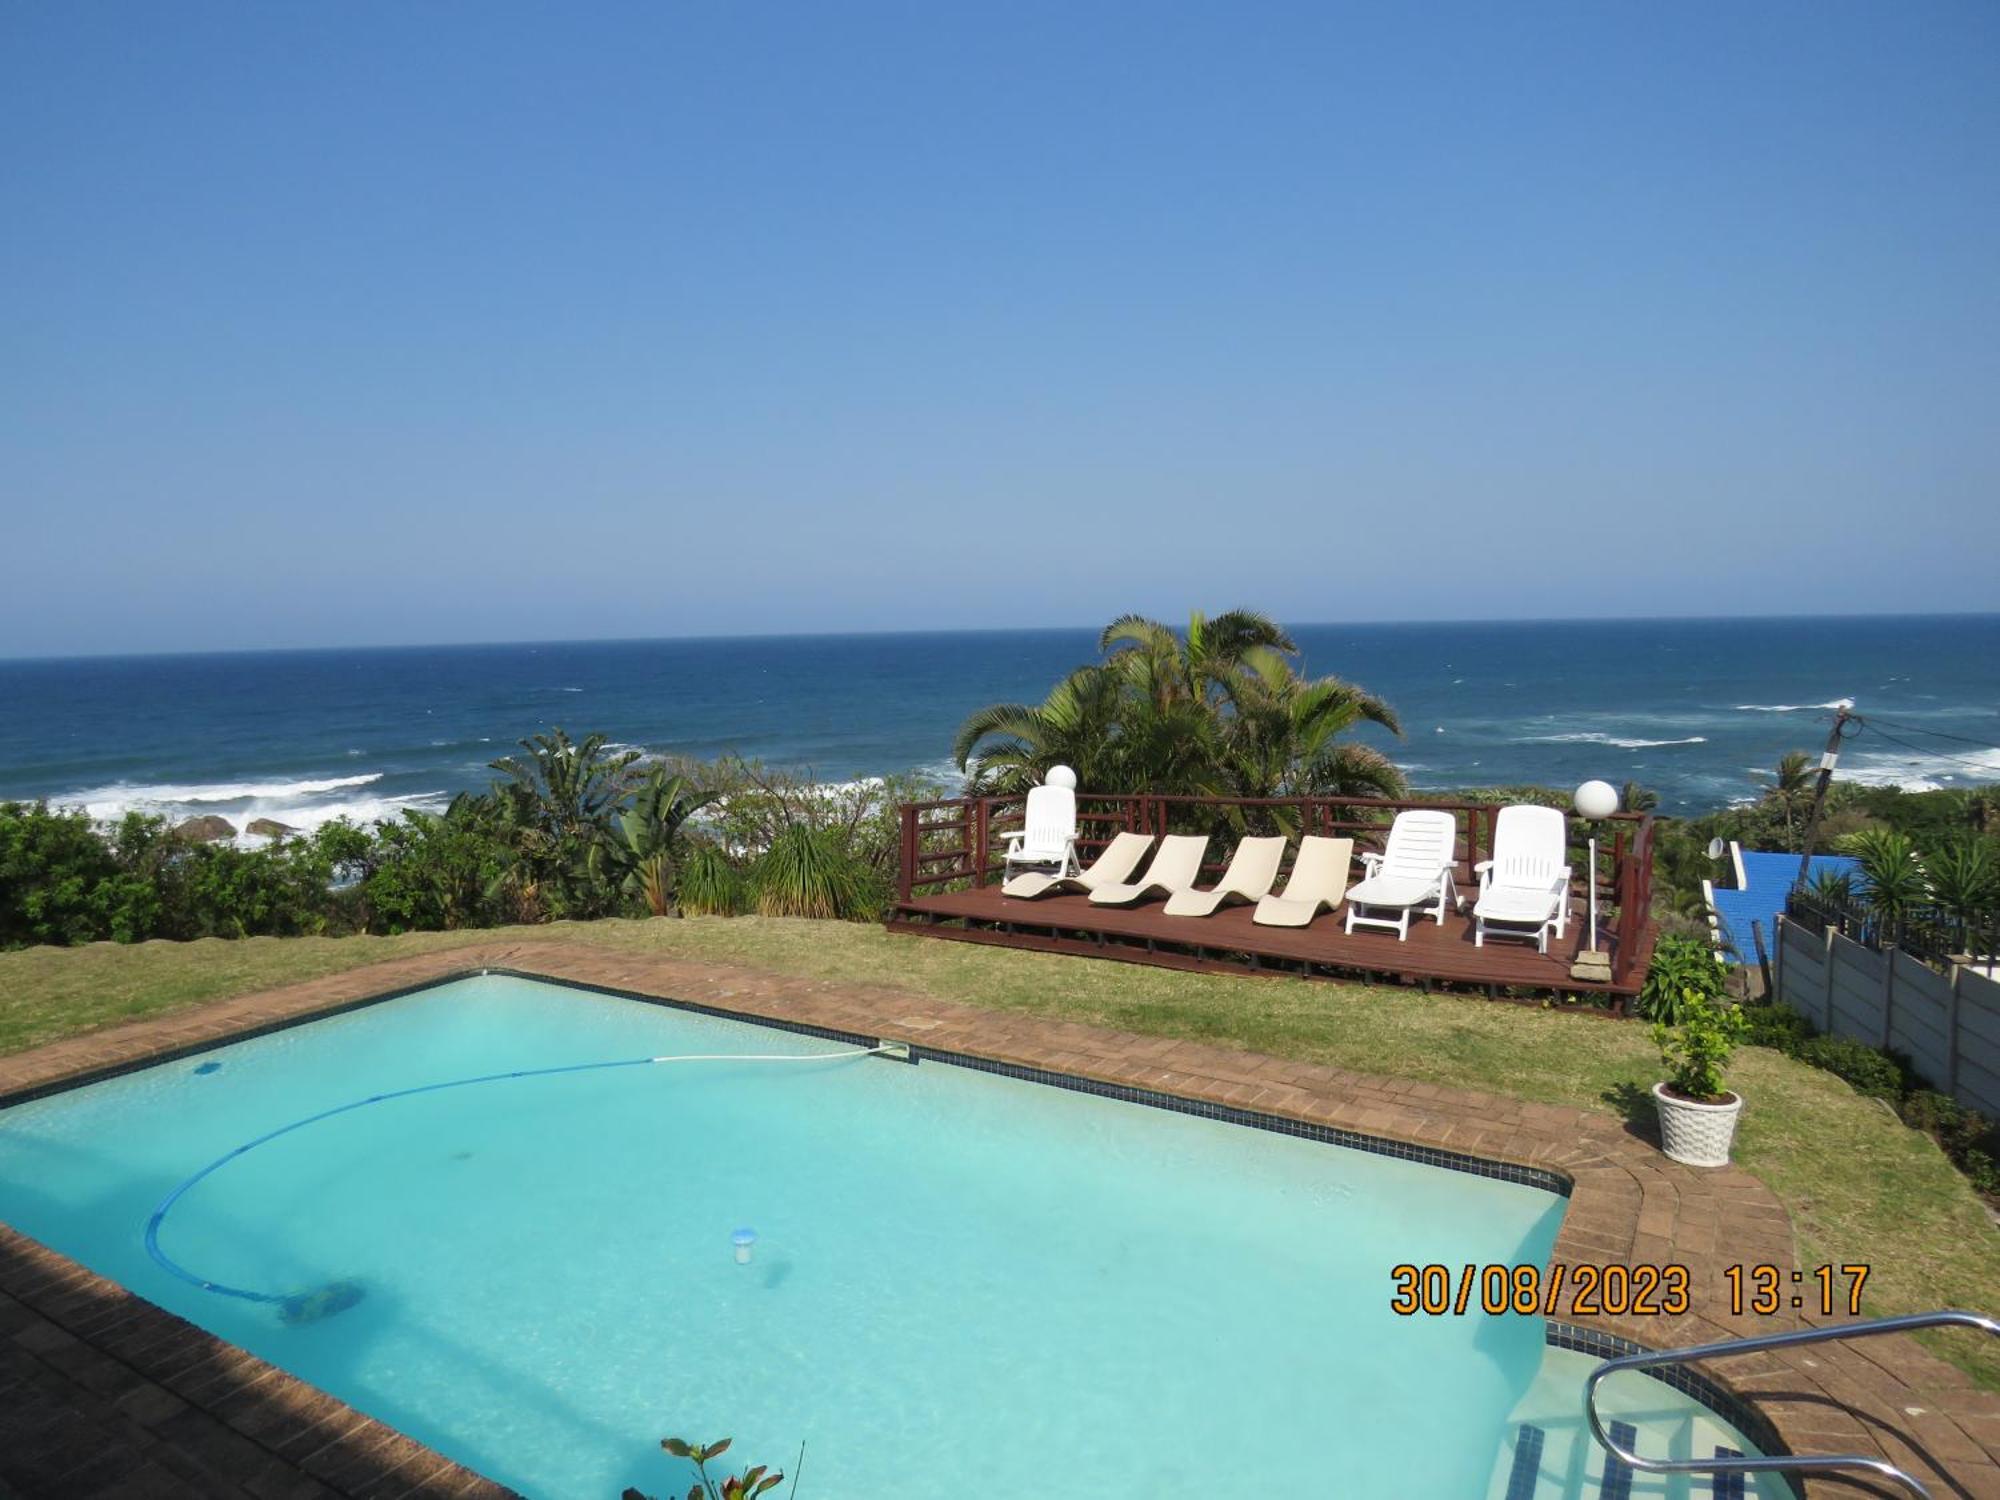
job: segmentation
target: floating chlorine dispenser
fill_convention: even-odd
[[[734,1249],[734,1257],[737,1264],[745,1265],[750,1263],[757,1236],[753,1229],[746,1227],[735,1230],[731,1238]]]

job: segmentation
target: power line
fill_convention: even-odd
[[[1992,745],[1984,741],[1896,721],[1884,720],[1869,715],[1866,722],[1873,724],[1887,724],[1893,728],[1976,746],[1983,749],[2000,749],[2000,746]]]
[[[1931,747],[1915,745],[1881,729],[1874,720],[1864,722],[1864,727],[1874,731],[1879,737],[1921,756],[1946,759],[1991,773],[2000,771],[2000,767],[1989,762],[1971,757],[1938,750]],[[2000,747],[1986,747],[1999,750]]]

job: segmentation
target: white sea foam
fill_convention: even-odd
[[[1846,700],[1832,700],[1826,702],[1802,705],[1798,704],[1769,705],[1763,704],[1739,704],[1734,707],[1739,711],[1777,713],[1788,713],[1835,709],[1843,706]]]
[[[140,784],[120,783],[71,793],[52,801],[83,807],[94,816],[115,816],[97,811],[100,805],[119,807],[132,806],[199,805],[251,800],[298,799],[372,784],[383,778],[380,772],[352,776],[302,780],[176,784]]]
[[[1942,790],[1954,786],[1970,786],[2000,780],[2000,748],[1978,749],[1968,747],[1962,752],[1955,750],[1949,753],[1920,753],[1904,751],[1849,751],[1844,754],[1837,775],[1846,780],[1873,786],[1894,786],[1910,792]]]
[[[357,776],[183,784],[118,783],[75,791],[49,799],[54,805],[82,810],[95,821],[111,823],[134,811],[174,821],[210,814],[225,817],[238,831],[239,841],[250,842],[241,832],[250,822],[264,818],[306,832],[341,818],[362,825],[398,817],[406,808],[440,812],[449,800],[447,792],[433,790],[396,794],[366,791],[384,778],[377,772]]]
[[[1586,731],[1528,737],[1530,743],[1581,743],[1600,744],[1616,748],[1633,750],[1708,743],[1706,735],[1671,739],[1648,739],[1615,736],[1595,731]]]

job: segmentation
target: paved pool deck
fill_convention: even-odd
[[[97,1032],[0,1059],[0,1102],[349,1007],[365,999],[484,968],[501,968],[770,1019],[874,1036],[1324,1125],[1390,1140],[1555,1171],[1574,1184],[1551,1266],[1687,1265],[1692,1309],[1680,1317],[1559,1316],[1579,1328],[1663,1349],[1805,1325],[1796,1316],[1730,1317],[1725,1266],[1796,1263],[1792,1225],[1777,1198],[1748,1171],[1683,1169],[1617,1117],[1218,1048],[958,1005],[888,988],[801,979],[742,968],[533,941],[489,944],[390,962]],[[255,1497],[264,1500],[502,1497],[512,1492],[0,1225],[0,1497]],[[1939,1496],[2000,1500],[2000,1398],[1903,1335],[1734,1358],[1703,1367],[1716,1383],[1751,1403],[1792,1451],[1880,1454],[1911,1470]],[[1811,1499],[1900,1493],[1828,1476],[1806,1483]]]

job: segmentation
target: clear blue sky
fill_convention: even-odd
[[[956,3],[56,3],[3,0],[0,19],[0,653],[1098,622],[1117,610],[1255,604],[1291,620],[1994,608],[2000,598],[2000,5],[1967,3],[1186,4]]]

